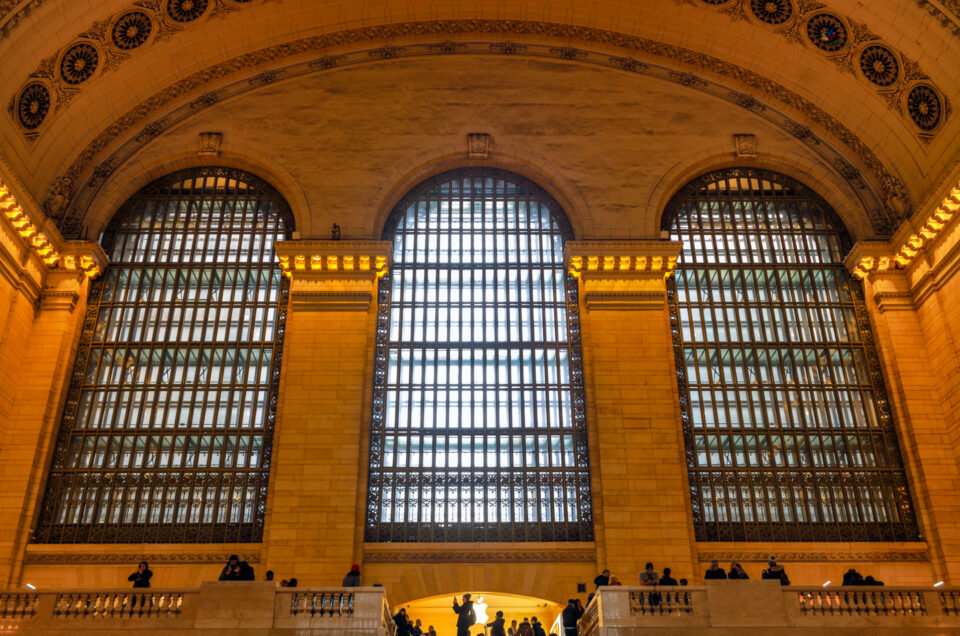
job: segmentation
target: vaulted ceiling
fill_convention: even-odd
[[[955,180],[960,158],[960,118],[952,106],[960,102],[960,4],[954,0],[910,0],[877,2],[788,0],[501,1],[133,0],[0,0],[0,75],[8,107],[0,118],[3,160],[67,236],[95,235],[130,190],[197,155],[196,131],[226,129],[224,151],[245,167],[265,166],[315,218],[299,220],[300,230],[324,226],[323,210],[387,205],[395,189],[417,175],[409,166],[454,155],[461,133],[487,126],[503,153],[536,171],[555,174],[556,186],[583,218],[574,221],[582,235],[611,236],[625,221],[638,236],[656,231],[656,220],[624,203],[657,208],[692,170],[716,166],[712,157],[735,153],[721,141],[739,132],[757,134],[759,166],[795,170],[823,191],[858,237],[890,234]],[[358,234],[376,234],[376,210],[344,225]],[[623,192],[601,193],[602,174],[615,174]]]

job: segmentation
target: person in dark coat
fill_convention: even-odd
[[[505,621],[502,611],[497,611],[495,619],[491,622],[486,624],[486,627],[490,628],[489,635],[487,636],[506,636],[506,633],[504,625]]]
[[[568,604],[563,611],[561,620],[564,632],[564,636],[578,636],[578,629],[577,624],[584,611],[578,599],[569,599]]]
[[[128,581],[133,581],[133,588],[150,588],[150,580],[153,573],[149,568],[147,562],[144,561],[139,563],[137,570],[128,577]]]
[[[533,632],[532,627],[527,617],[524,617],[522,621],[519,626],[518,631],[519,636],[533,636]]]
[[[868,586],[884,586],[884,582],[875,579],[873,576],[868,576],[864,580],[863,585]]]
[[[718,566],[718,561],[713,560],[710,567],[705,573],[704,578],[706,580],[726,580],[727,578],[726,572]]]
[[[661,586],[677,586],[678,584],[677,580],[672,577],[670,568],[664,568],[663,575],[660,579],[659,584]]]
[[[406,608],[401,608],[393,618],[397,629],[396,630],[395,636],[410,636],[410,623],[406,613]]]
[[[791,584],[783,566],[776,564],[776,557],[770,557],[768,564],[768,568],[762,572],[762,579],[770,579],[779,580],[782,587]]]
[[[423,633],[421,619],[416,619],[414,623],[410,628],[410,632],[411,636],[423,636]]]
[[[735,580],[748,580],[749,576],[738,562],[732,562],[730,570],[728,574],[728,579]]]
[[[291,578],[288,582],[287,587],[294,588],[298,587],[298,579],[296,578]]]
[[[609,585],[610,573],[609,569],[604,569],[594,580],[596,587],[604,586]]]
[[[343,587],[361,587],[361,581],[360,566],[357,564],[353,564],[351,570],[344,578],[342,584]]]
[[[234,580],[247,581],[255,581],[255,575],[254,568],[245,561],[240,561],[238,565],[238,577]]]
[[[219,581],[234,581],[239,580],[239,559],[237,554],[231,554],[226,565],[223,569],[219,577]]]
[[[864,585],[864,577],[853,568],[851,568],[843,575],[842,586],[860,586]]]
[[[457,636],[470,636],[470,628],[476,623],[476,616],[473,609],[473,603],[470,599],[472,595],[464,593],[462,605],[459,605],[455,596],[453,600],[453,609],[454,613],[458,614],[457,627]]]
[[[533,633],[534,636],[546,636],[546,633],[542,623],[539,622],[538,618],[534,616],[535,617],[531,617],[531,621]]]

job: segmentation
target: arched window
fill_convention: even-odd
[[[844,270],[843,257],[850,247],[849,237],[832,209],[813,192],[785,176],[761,170],[733,169],[702,176],[680,191],[668,205],[662,228],[684,244],[670,298],[694,523],[698,541],[862,541],[917,540],[918,532],[898,447],[894,425],[859,284]]]
[[[252,175],[220,167],[181,171],[148,185],[123,206],[101,239],[111,262],[104,276],[92,285],[79,348],[36,534],[38,543],[215,542],[259,541],[262,534],[287,295],[286,283],[279,269],[272,244],[293,230],[289,207],[272,187]]]
[[[514,174],[487,169],[467,169],[442,174],[419,185],[396,207],[386,225],[383,238],[394,243],[393,272],[380,281],[378,325],[366,520],[366,541],[580,541],[593,539],[576,284],[567,280],[563,265],[563,243],[571,234],[560,206],[536,185]]]

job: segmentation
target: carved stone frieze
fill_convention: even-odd
[[[150,554],[141,552],[135,553],[60,553],[28,552],[24,558],[24,564],[135,564],[144,560],[150,563],[226,563],[231,553],[166,553]],[[238,554],[239,558],[250,563],[260,563],[260,552]]]
[[[485,551],[473,552],[439,551],[435,552],[413,551],[380,552],[375,551],[365,551],[363,557],[365,563],[407,563],[414,562],[431,563],[435,562],[454,563],[491,563],[554,562],[596,562],[596,553],[591,551],[565,552],[561,551],[489,552]]]
[[[702,562],[716,561],[767,562],[771,556],[776,556],[778,562],[784,563],[795,562],[846,562],[869,561],[918,562],[930,561],[927,551],[869,552],[762,552],[702,552],[697,555],[698,560]]]

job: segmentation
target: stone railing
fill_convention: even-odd
[[[0,594],[0,631],[67,635],[78,632],[135,631],[161,631],[167,634],[196,633],[225,630],[238,634],[304,633],[338,635],[347,633],[357,636],[394,636],[394,627],[383,588],[279,588],[272,582],[231,582],[227,583],[206,583],[200,588],[191,590],[137,589],[87,591],[71,590]]]
[[[651,588],[647,587],[601,587],[580,621],[580,636],[608,636],[637,633],[644,628],[667,630],[672,634],[728,633],[732,629],[773,630],[781,631],[821,629],[833,634],[895,631],[926,634],[960,633],[960,589],[888,587],[781,587],[778,581],[707,581],[704,586]]]

